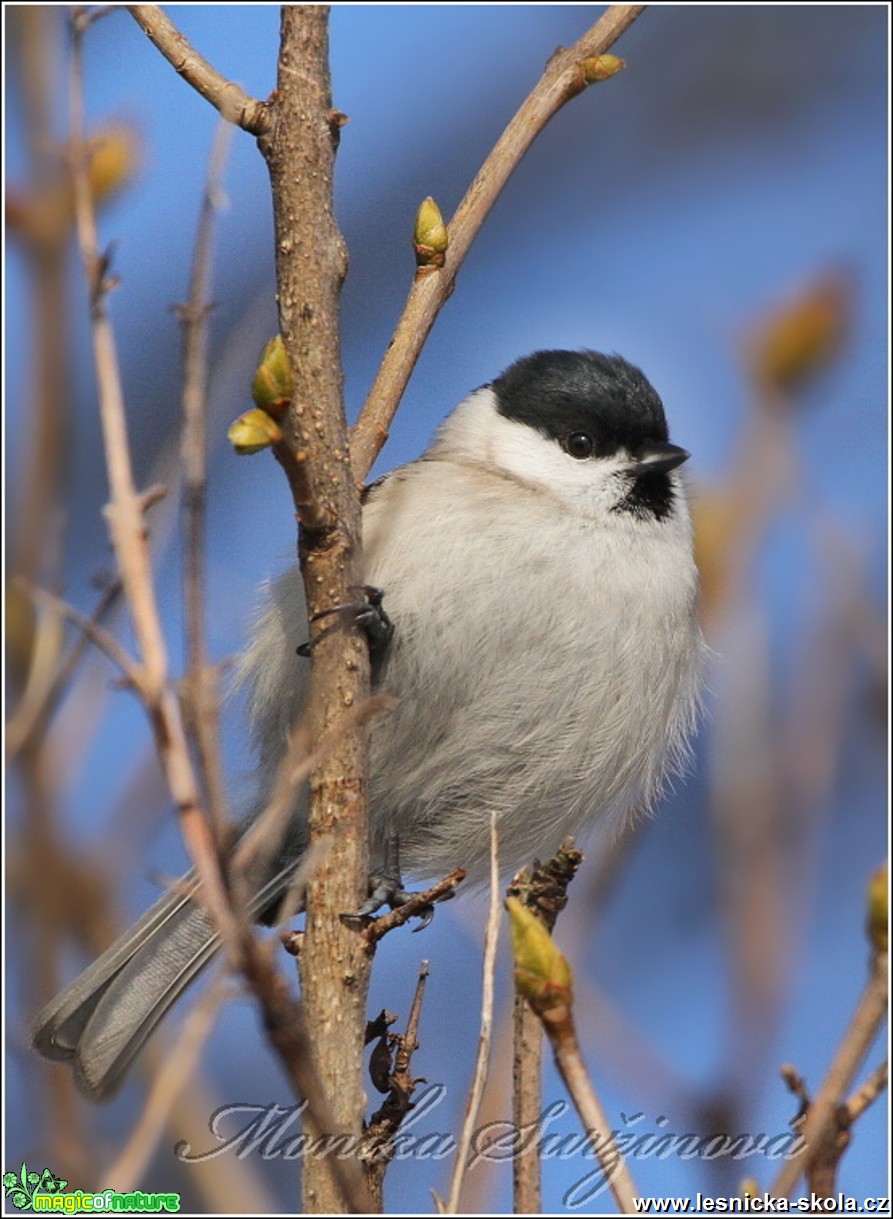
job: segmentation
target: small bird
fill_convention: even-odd
[[[402,867],[417,878],[440,876],[459,866],[480,880],[487,872],[491,812],[498,815],[501,866],[512,870],[595,822],[650,807],[668,775],[683,766],[696,722],[705,649],[696,612],[698,586],[689,513],[679,468],[690,454],[670,441],[662,401],[642,372],[621,357],[588,351],[545,350],[525,357],[459,403],[423,456],[369,486],[362,509],[365,581],[380,592],[391,629],[373,632],[374,685],[397,696],[395,708],[372,725],[369,766],[369,833],[376,895],[363,912],[403,894],[390,853],[396,842]],[[80,1089],[96,1100],[115,1092],[134,1056],[172,1003],[212,957],[220,944],[207,912],[188,896],[194,875],[166,895],[37,1017],[33,1044],[44,1056],[72,1061]],[[242,832],[263,808],[308,688],[307,617],[300,580],[292,570],[274,584],[241,662],[259,765],[257,799]],[[250,913],[270,922],[309,842],[305,791],[297,798],[286,845],[264,875],[249,876]]]

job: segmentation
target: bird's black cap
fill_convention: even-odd
[[[606,355],[591,351],[543,350],[519,359],[491,383],[500,413],[536,429],[546,437],[559,441],[575,432],[590,435],[594,443],[593,456],[609,456],[624,448],[634,455],[647,449],[650,444],[668,442],[668,429],[661,399],[643,373],[618,355]]]

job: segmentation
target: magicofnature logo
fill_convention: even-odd
[[[41,1173],[29,1172],[25,1163],[22,1163],[20,1174],[10,1171],[3,1174],[3,1184],[7,1197],[17,1209],[23,1210],[33,1208],[34,1195],[38,1193],[53,1195],[61,1193],[69,1182],[58,1177],[47,1168]]]

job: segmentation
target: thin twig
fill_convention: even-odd
[[[73,24],[79,34],[83,34],[93,25],[119,8],[119,4],[103,4],[90,6],[79,6],[73,17]]]
[[[142,675],[138,664],[112,634],[106,630],[94,619],[82,613],[68,602],[44,589],[36,587],[22,577],[16,577],[13,583],[25,592],[36,602],[50,609],[61,617],[70,621],[80,629],[84,638],[93,643],[118,668],[127,684],[140,692]]]
[[[801,1175],[808,1172],[810,1166],[822,1150],[826,1137],[845,1094],[874,1040],[886,1014],[888,1001],[887,952],[874,952],[870,976],[849,1026],[821,1087],[810,1107],[801,1131],[804,1147],[803,1153],[785,1162],[768,1192],[775,1197],[790,1197]]]
[[[183,327],[183,426],[181,453],[183,466],[184,552],[184,593],[187,636],[187,657],[184,690],[188,728],[195,744],[208,811],[219,844],[223,840],[226,821],[226,805],[219,744],[218,684],[216,670],[207,664],[205,633],[205,558],[207,487],[207,446],[208,322],[214,226],[232,128],[221,120],[213,142],[196,236],[187,304],[177,311]]]
[[[596,1093],[584,1063],[570,1010],[564,1007],[557,1007],[541,1012],[543,1026],[552,1046],[555,1063],[567,1088],[590,1143],[621,1212],[629,1214],[639,1213],[636,1204],[639,1195],[613,1134],[606,1114]]]
[[[888,1073],[886,1060],[874,1071],[866,1082],[852,1094],[848,1101],[836,1106],[819,1144],[805,1169],[806,1185],[810,1195],[823,1198],[838,1198],[837,1177],[839,1165],[852,1140],[852,1127],[861,1114],[874,1102],[886,1086]],[[812,1102],[805,1081],[792,1065],[785,1065],[779,1071],[790,1092],[800,1101],[800,1110],[791,1123],[792,1127],[801,1132],[812,1106]]]
[[[574,1020],[573,976],[569,963],[560,951],[540,918],[511,893],[506,900],[511,922],[516,984],[540,1019],[551,1044],[555,1061],[583,1125],[586,1137],[599,1164],[603,1182],[609,1186],[621,1211],[625,1213],[637,1213],[638,1195],[614,1133],[611,1129],[583,1061]]]
[[[14,760],[17,754],[44,736],[51,720],[91,642],[88,635],[81,632],[65,658],[58,661],[54,641],[43,644],[44,630],[39,628],[34,653],[25,688],[12,716],[7,724],[6,745],[7,762]],[[88,620],[99,627],[112,609],[121,592],[120,581],[115,580],[105,587]],[[46,648],[46,664],[40,654]]]
[[[64,502],[72,449],[69,252],[72,232],[70,212],[57,202],[66,185],[55,142],[56,91],[58,87],[55,57],[60,35],[59,14],[49,6],[31,5],[19,8],[14,55],[19,71],[28,180],[21,188],[22,224],[8,223],[10,238],[19,237],[29,272],[33,326],[29,357],[27,419],[30,426],[27,447],[16,459],[16,502],[10,515],[9,544],[10,569],[57,591],[62,587],[62,567],[68,514]],[[29,227],[28,216],[41,218]]]
[[[367,945],[373,946],[392,930],[405,924],[412,918],[425,914],[427,908],[436,903],[453,897],[456,886],[465,878],[466,872],[462,869],[456,869],[426,890],[412,894],[406,902],[384,914],[372,919],[363,929],[362,933]]]
[[[393,337],[352,434],[351,454],[356,480],[361,484],[385,442],[402,394],[437,315],[452,292],[458,270],[501,191],[533,141],[560,108],[585,87],[579,62],[603,54],[642,12],[645,5],[614,5],[572,47],[558,50],[549,61],[538,83],[527,97],[485,161],[448,226],[449,243],[443,268],[415,278]]]
[[[382,1193],[385,1174],[394,1154],[394,1136],[408,1113],[413,1109],[412,1095],[419,1080],[411,1074],[412,1056],[419,1047],[418,1033],[425,990],[429,972],[429,962],[422,960],[410,1012],[404,1033],[399,1036],[388,1032],[389,1021],[385,1012],[375,1024],[373,1040],[377,1035],[386,1065],[390,1062],[391,1048],[396,1043],[392,1068],[387,1069],[387,1097],[378,1110],[372,1115],[364,1132],[360,1156],[364,1171],[364,1176],[377,1214],[382,1210]]]
[[[888,1063],[885,1059],[871,1074],[862,1086],[854,1092],[846,1104],[847,1115],[850,1124],[856,1121],[884,1091],[888,1083]]]
[[[461,1133],[458,1141],[454,1168],[446,1201],[443,1207],[443,1213],[458,1214],[460,1193],[468,1164],[470,1150],[487,1076],[491,1047],[494,1004],[496,955],[501,915],[501,897],[499,879],[499,848],[497,814],[491,810],[490,827],[490,902],[484,944],[482,993],[479,1042],[474,1074]]]
[[[179,74],[202,96],[216,108],[224,119],[257,136],[269,130],[271,120],[269,108],[265,103],[251,97],[236,84],[223,76],[195,50],[184,36],[157,5],[127,5],[128,10],[148,37]]]
[[[403,1085],[405,1090],[414,1082],[409,1075],[412,1056],[419,1047],[418,1034],[423,1000],[429,973],[429,961],[423,960],[420,966],[417,983],[405,1031],[400,1040],[394,1063],[394,1077]]]

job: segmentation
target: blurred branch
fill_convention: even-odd
[[[75,17],[79,33],[84,33],[93,25],[121,7],[117,3],[105,4],[80,7]]]
[[[472,183],[448,227],[448,242],[442,267],[427,267],[415,277],[401,317],[351,437],[351,455],[356,481],[361,484],[388,437],[388,431],[403,392],[437,315],[453,291],[456,276],[473,242],[512,173],[540,132],[563,105],[600,77],[590,64],[607,50],[644,10],[645,5],[614,5],[571,47],[557,50],[550,59],[542,75],[497,142]]]
[[[18,509],[11,516],[11,569],[58,591],[64,538],[63,498],[70,452],[69,305],[68,252],[72,235],[71,211],[66,198],[66,180],[52,126],[52,108],[58,68],[54,61],[59,48],[58,15],[49,7],[29,4],[15,13],[13,65],[17,61],[30,175],[18,201],[11,187],[6,195],[9,237],[17,237],[28,262],[33,322],[33,345],[29,366],[27,411],[31,429],[20,481]]]
[[[120,643],[93,618],[89,618],[67,602],[43,589],[35,587],[20,577],[15,583],[29,595],[34,601],[44,605],[62,618],[66,618],[79,628],[84,639],[94,644],[119,670],[126,683],[138,691],[141,675],[138,664]]]
[[[130,1192],[140,1180],[155,1151],[173,1109],[183,1089],[191,1083],[203,1047],[212,1030],[225,995],[223,980],[219,976],[190,1011],[174,1043],[155,1072],[141,1113],[126,1142],[113,1163],[104,1173],[104,1178],[115,1183],[115,1188],[122,1193]]]
[[[67,179],[54,128],[59,92],[63,15],[50,6],[24,5],[6,14],[5,33],[9,34],[8,84],[18,90],[28,177],[18,190],[6,182],[6,230],[10,245],[17,240],[24,259],[30,337],[20,413],[27,426],[24,446],[9,468],[15,498],[7,518],[8,573],[62,592],[64,548],[67,536],[67,496],[71,454],[70,291],[69,251],[72,237],[71,209],[62,203]],[[47,722],[44,712],[52,700],[63,637],[61,621],[55,614],[37,615],[23,590],[9,584],[5,591],[5,646],[7,689],[16,707],[5,738],[9,758],[16,756],[26,817],[22,819],[22,848],[18,873],[24,892],[20,982],[24,1007],[41,1008],[57,989],[60,948],[67,928],[59,903],[51,900],[59,879],[54,864],[62,857],[58,829],[60,770],[54,751],[40,730]],[[91,1133],[77,1120],[73,1080],[41,1067],[42,1089],[34,1088],[34,1100],[40,1110],[37,1123],[62,1170],[90,1158]]]
[[[888,1084],[888,1065],[886,1060],[874,1071],[866,1082],[844,1103],[837,1106],[833,1111],[825,1133],[816,1149],[805,1172],[808,1188],[812,1197],[838,1199],[837,1174],[839,1165],[852,1140],[852,1128],[856,1120],[876,1100]],[[781,1068],[780,1073],[791,1093],[801,1101],[801,1112],[791,1125],[802,1127],[813,1106],[805,1083],[793,1067],[787,1065]]]
[[[48,726],[74,675],[87,649],[90,637],[82,632],[66,657],[57,663],[57,651],[54,641],[43,647],[44,627],[38,626],[32,659],[25,688],[12,716],[7,724],[6,751],[8,761],[13,761],[18,753],[44,737]],[[92,624],[100,627],[120,596],[121,586],[119,581],[113,581],[103,591],[89,619]],[[26,581],[20,587],[27,593],[33,587]]]
[[[779,307],[765,308],[747,326],[738,351],[750,392],[748,409],[722,489],[699,497],[695,508],[697,561],[701,577],[701,615],[719,654],[738,659],[719,668],[713,740],[712,809],[719,894],[730,951],[729,1070],[713,1106],[730,1122],[742,1121],[771,1060],[773,1039],[790,983],[798,930],[808,906],[808,883],[816,867],[819,818],[832,782],[846,720],[842,709],[847,692],[838,607],[846,582],[835,578],[820,606],[819,631],[801,630],[800,640],[812,642],[788,701],[779,696],[777,668],[770,658],[769,626],[755,596],[755,568],[768,535],[790,505],[802,502],[808,478],[797,445],[796,425],[804,404],[802,392],[839,354],[852,322],[853,285],[848,275],[835,271],[812,277],[805,287]],[[813,503],[803,513],[811,531],[822,514]]]
[[[213,143],[201,207],[193,257],[188,302],[177,310],[183,329],[183,429],[181,446],[185,540],[184,553],[184,580],[187,633],[187,660],[183,691],[188,729],[194,741],[208,810],[219,843],[222,839],[226,823],[226,802],[219,745],[218,681],[216,669],[207,662],[204,624],[207,481],[207,441],[208,323],[214,223],[232,128],[221,121]]]
[[[269,108],[266,104],[251,97],[235,83],[226,79],[194,49],[185,37],[157,5],[127,5],[128,10],[150,40],[175,69],[197,92],[214,106],[225,120],[256,136],[261,136],[269,130],[271,120]]]
[[[790,1197],[801,1175],[808,1174],[818,1158],[826,1150],[844,1095],[869,1050],[886,1015],[888,999],[888,957],[886,951],[875,951],[872,957],[870,977],[852,1019],[819,1092],[810,1106],[801,1131],[804,1147],[802,1154],[785,1162],[768,1192],[775,1197]]]

